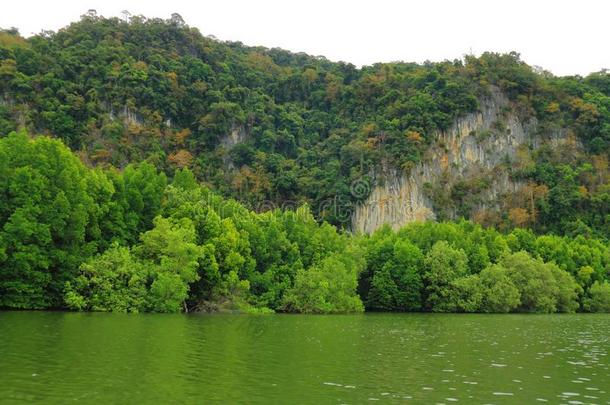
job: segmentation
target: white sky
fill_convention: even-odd
[[[190,26],[197,27],[204,35],[212,35],[223,40],[237,40],[249,45],[260,45],[325,56],[332,61],[342,60],[360,65],[399,60],[419,62],[459,58],[468,53],[479,54],[486,50],[502,52],[517,51],[528,64],[541,66],[557,75],[585,74],[610,67],[610,1],[604,0],[396,0],[303,0],[299,1],[281,0],[190,0],[139,1],[133,0],[62,0],[44,1],[19,0],[4,2],[0,12],[0,28],[16,27],[26,36],[45,30],[56,30],[76,20],[90,8],[105,16],[118,16],[124,10],[149,17],[169,18],[172,12],[178,12]]]

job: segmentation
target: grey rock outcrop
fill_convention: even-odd
[[[407,223],[436,218],[437,214],[429,194],[426,190],[435,187],[448,187],[460,180],[468,179],[486,174],[489,182],[478,198],[477,204],[478,208],[498,208],[498,202],[502,195],[515,192],[522,188],[524,184],[510,179],[506,170],[497,170],[503,164],[508,165],[517,160],[519,148],[535,149],[547,141],[557,145],[566,139],[566,131],[557,131],[545,140],[536,135],[537,121],[532,118],[526,121],[520,119],[506,96],[498,88],[491,88],[489,96],[481,99],[479,111],[457,119],[448,130],[437,133],[433,144],[427,151],[422,161],[408,172],[392,170],[376,174],[376,185],[365,202],[354,210],[351,219],[352,230],[361,233],[370,233],[387,223],[396,229]]]
[[[245,141],[248,136],[247,132],[244,126],[233,126],[229,132],[224,136],[220,140],[220,144],[227,150],[231,149],[234,146]]]

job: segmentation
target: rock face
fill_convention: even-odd
[[[518,160],[520,150],[535,149],[546,141],[536,135],[536,119],[531,119],[526,122],[521,121],[513,109],[507,97],[498,88],[492,88],[488,97],[481,99],[479,111],[460,118],[447,130],[436,134],[436,140],[426,153],[422,161],[407,173],[394,170],[376,175],[376,185],[365,203],[356,208],[351,217],[352,231],[362,233],[370,233],[385,224],[389,224],[396,229],[409,222],[433,219],[438,216],[438,210],[433,201],[430,190],[448,188],[458,182],[476,178],[485,179],[484,188],[478,195],[475,208],[498,209],[498,202],[503,195],[513,193],[522,188],[524,184],[510,179],[506,170],[501,170],[500,165],[508,165]],[[554,143],[560,143],[566,138],[566,131],[559,131],[548,139]],[[456,207],[452,207],[446,214],[450,217],[456,216]]]
[[[220,139],[220,144],[227,150],[231,149],[234,146],[245,141],[248,136],[246,129],[242,126],[233,126],[229,132],[225,136]]]
[[[244,142],[248,137],[248,133],[244,126],[237,126],[233,125],[227,134],[221,137],[219,142],[223,149],[227,152],[237,145]],[[228,170],[233,170],[237,169],[226,152],[223,156],[223,161],[226,166]]]
[[[118,118],[122,119],[123,122],[127,125],[143,125],[144,121],[140,113],[133,109],[128,107],[126,104],[122,108],[117,115],[111,106],[107,106],[109,109],[109,120],[113,121]]]

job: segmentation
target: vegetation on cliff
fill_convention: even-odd
[[[204,37],[175,16],[168,20],[133,17],[128,21],[89,14],[58,33],[47,32],[25,39],[12,29],[0,32],[0,308],[69,308],[81,310],[174,312],[185,310],[279,311],[321,313],[372,310],[459,312],[533,312],[610,311],[610,191],[608,157],[610,146],[610,74],[602,72],[588,76],[559,78],[531,69],[514,54],[488,54],[449,62],[417,64],[403,63],[380,64],[361,68],[276,49],[254,48]],[[344,230],[352,206],[367,198],[373,171],[389,167],[408,170],[421,158],[437,131],[445,129],[459,116],[474,110],[492,85],[501,88],[521,116],[537,119],[540,134],[566,130],[573,145],[525,150],[518,166],[508,162],[502,169],[528,184],[518,195],[507,196],[506,211],[478,213],[463,209],[456,222],[414,223],[396,232],[384,227],[370,236],[352,235]],[[460,205],[475,185],[465,182],[452,191],[445,204]]]
[[[389,63],[357,68],[352,65],[280,50],[245,46],[204,37],[175,14],[169,21],[133,16],[127,20],[101,17],[92,12],[59,32],[47,32],[25,39],[12,29],[0,32],[0,134],[25,127],[32,133],[48,134],[61,139],[91,165],[123,168],[129,163],[146,161],[170,177],[184,166],[221,195],[235,198],[256,211],[283,204],[293,207],[308,203],[317,218],[345,227],[351,207],[367,198],[373,173],[388,167],[409,170],[432,142],[436,131],[448,128],[457,116],[476,110],[478,101],[494,84],[510,97],[521,116],[537,118],[542,135],[563,128],[585,148],[581,151],[544,148],[533,153],[526,151],[519,167],[504,167],[513,177],[528,181],[529,187],[509,199],[506,211],[476,212],[466,209],[453,210],[487,225],[508,229],[513,226],[532,227],[538,231],[573,235],[585,233],[605,238],[608,234],[608,152],[610,144],[610,75],[602,72],[585,77],[558,77],[532,69],[515,54],[491,54],[437,63]],[[445,203],[456,207],[480,185],[466,181],[455,186]],[[364,185],[355,192],[351,186],[356,181]],[[328,209],[339,204],[343,209]]]
[[[257,214],[234,200],[226,200],[198,183],[190,169],[179,169],[171,180],[148,163],[129,165],[122,171],[88,168],[58,140],[45,137],[32,138],[22,131],[0,139],[0,223],[0,306],[12,308],[59,308],[121,312],[204,310],[279,311],[315,313],[351,312],[365,309],[403,311],[470,312],[537,312],[608,311],[610,302],[608,276],[610,253],[607,243],[591,237],[536,236],[532,231],[517,228],[507,234],[467,221],[456,223],[413,223],[394,233],[388,226],[369,236],[350,235],[327,223],[318,223],[306,205],[294,210],[275,210]]]

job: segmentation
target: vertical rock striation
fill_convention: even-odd
[[[510,179],[507,170],[502,170],[501,166],[510,164],[518,159],[519,148],[538,148],[543,142],[536,133],[536,120],[521,121],[507,97],[497,88],[491,88],[489,96],[481,99],[479,111],[457,119],[448,130],[437,133],[433,144],[428,150],[420,163],[407,173],[396,170],[378,174],[376,184],[367,200],[355,209],[351,217],[352,231],[369,234],[384,224],[388,224],[396,229],[409,222],[436,218],[437,214],[429,190],[450,187],[458,182],[484,176],[486,180],[484,189],[477,197],[476,208],[498,208],[498,202],[503,195],[518,191],[524,184]],[[564,131],[559,131],[550,138],[553,143],[561,142],[566,135]],[[458,207],[450,207],[449,216],[455,216]]]

